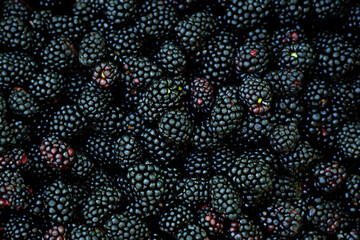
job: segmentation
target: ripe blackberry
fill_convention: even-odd
[[[203,205],[197,212],[197,216],[196,214],[198,225],[202,228],[211,236],[220,236],[224,233],[225,229],[225,219],[223,215],[218,213],[217,210],[212,207],[207,205]]]
[[[90,120],[89,123],[90,127],[94,130],[98,132],[101,132],[105,134],[117,135],[121,133],[123,129],[122,121],[124,117],[124,113],[122,109],[117,106],[111,105],[105,109],[105,111],[98,115],[96,116],[100,116],[100,119],[96,118]]]
[[[245,36],[245,42],[257,42],[264,43],[269,44],[270,35],[271,36],[268,30],[262,27],[258,27],[253,30],[250,30]]]
[[[64,70],[72,66],[74,62],[77,52],[74,45],[67,36],[57,36],[50,40],[50,41],[42,50],[40,54],[42,61],[42,66],[54,70]]]
[[[279,123],[289,123],[289,122],[297,124],[303,119],[303,115],[304,109],[302,102],[300,98],[296,96],[292,96],[288,97],[283,97],[274,99],[273,104],[274,108],[271,110],[273,110],[272,114],[274,118],[274,122]]]
[[[360,141],[360,124],[357,122],[353,122],[349,121],[342,126],[337,134],[337,142],[338,148],[346,158],[349,158],[360,159],[360,149],[359,145]]]
[[[280,154],[279,159],[280,163],[281,163],[283,168],[289,173],[293,175],[296,175],[310,168],[316,161],[322,157],[322,155],[320,151],[312,147],[310,143],[306,141],[300,141],[297,147],[289,152]]]
[[[217,86],[229,81],[232,76],[234,61],[235,53],[235,49],[232,42],[232,38],[233,36],[229,33],[223,31],[213,37],[197,54],[199,69],[199,75],[208,80],[212,84]]]
[[[6,48],[17,48],[27,50],[31,47],[31,41],[28,41],[34,38],[33,37],[33,33],[31,30],[21,18],[17,16],[10,16],[0,21],[0,45],[2,45]]]
[[[6,169],[17,169],[26,164],[27,162],[27,158],[28,158],[27,154],[24,150],[16,148],[14,148],[14,149],[3,152],[0,152],[0,168],[1,170]]]
[[[19,214],[21,213],[15,214],[14,213],[9,216],[9,218],[3,227],[4,231],[5,238],[8,239],[30,239],[31,235],[37,233],[35,232],[39,231],[36,227],[34,219],[32,217],[25,214]]]
[[[181,144],[187,142],[192,132],[192,123],[187,113],[183,111],[179,110],[171,110],[166,112],[161,116],[160,121],[158,125],[159,129],[159,131],[162,135],[167,141],[172,142],[176,144]]]
[[[178,230],[177,234],[176,236],[178,240],[189,240],[204,239],[209,239],[207,236],[206,231],[202,229],[198,226],[196,225],[190,224]]]
[[[344,1],[338,0],[326,1],[322,0],[318,1],[314,0],[311,0],[311,8],[314,15],[315,13],[316,18],[320,20],[320,21],[324,21],[330,18],[337,16],[342,8],[342,2]]]
[[[107,88],[108,88],[112,85],[116,84],[117,78],[118,78],[119,70],[115,63],[111,62],[102,62],[95,66],[94,71],[92,78],[96,83],[102,87]]]
[[[0,87],[8,89],[10,86],[17,87],[25,85],[28,79],[32,78],[35,69],[37,69],[37,65],[35,61],[27,54],[22,52],[8,52],[4,53],[0,53],[0,70],[2,74],[0,76]]]
[[[149,0],[144,3],[141,8],[140,13],[139,19],[137,24],[142,34],[150,35],[151,37],[160,38],[165,36],[169,34],[171,30],[175,27],[175,24],[179,21],[177,17],[176,13],[173,7],[168,3],[163,1]]]
[[[144,126],[144,120],[142,120],[138,112],[136,111],[131,111],[126,113],[124,117],[121,125],[123,128],[122,130],[130,135],[138,136],[143,132],[144,132],[145,127]]]
[[[86,66],[91,66],[102,60],[105,56],[106,52],[106,41],[103,36],[96,32],[92,32],[87,34],[83,37],[83,38],[80,43],[79,50],[79,59],[80,63]]]
[[[61,94],[65,86],[65,82],[66,80],[64,76],[63,75],[53,71],[49,69],[44,69],[44,70],[35,76],[30,80],[29,87],[29,93],[33,96],[40,101],[52,100],[56,100]]]
[[[121,58],[125,56],[137,55],[140,54],[140,51],[143,45],[144,39],[141,35],[137,27],[135,26],[125,26],[125,27],[118,29],[120,30],[115,30],[109,34],[107,43],[110,49],[112,50]]]
[[[26,145],[32,140],[31,136],[31,132],[32,133],[30,124],[26,121],[24,120],[20,120],[12,119],[9,125],[11,131],[12,139],[11,145]]]
[[[265,78],[270,84],[272,88],[272,93],[276,95],[287,96],[294,96],[298,95],[301,91],[302,89],[302,85],[304,81],[304,75],[300,70],[294,69],[284,69],[282,70],[272,71],[268,73],[265,77]]]
[[[194,206],[208,202],[209,198],[208,183],[206,179],[204,178],[185,178],[178,182],[176,188],[178,194],[176,195],[176,199],[183,203],[184,203],[189,206]]]
[[[272,100],[272,96],[271,89],[269,83],[256,77],[248,76],[243,81],[239,88],[239,93],[241,98],[245,103],[251,112],[257,114],[261,114],[265,113],[270,110],[270,105]]]
[[[68,237],[68,232],[64,226],[58,225],[60,226],[54,226],[50,229],[46,231],[43,237],[44,240],[54,240],[61,239],[66,240]]]
[[[325,107],[332,97],[332,91],[330,91],[330,87],[328,82],[325,80],[315,79],[311,81],[308,84],[304,93],[304,102],[311,108],[318,108]]]
[[[77,151],[75,160],[69,170],[70,174],[75,177],[77,178],[84,179],[88,177],[94,169],[94,164],[92,160],[83,152]]]
[[[30,197],[30,192],[28,188],[25,184],[25,182],[23,178],[18,170],[14,171],[14,170],[5,169],[0,172],[0,208],[8,208],[16,210],[28,208]]]
[[[273,233],[277,236],[290,237],[297,235],[301,229],[304,221],[303,217],[304,213],[302,209],[298,206],[296,202],[294,203],[288,201],[284,201],[280,199],[277,202],[269,204],[266,208],[261,211],[260,216],[260,220],[264,228],[269,232]]]
[[[193,130],[193,134],[191,137],[190,141],[191,143],[196,149],[201,151],[218,147],[221,145],[221,141],[216,134],[217,133],[213,133],[211,126],[211,125],[208,124],[203,122],[198,125],[194,126]]]
[[[119,208],[120,202],[122,200],[122,196],[120,190],[110,184],[106,183],[100,183],[99,181],[100,186],[91,186],[91,192],[86,195],[79,203],[81,207],[80,214],[87,226],[95,227],[99,227],[103,225],[112,213]]]
[[[133,0],[128,0],[124,1],[118,0],[110,0],[107,4],[103,4],[105,16],[107,17],[107,19],[115,24],[119,24],[124,23],[131,20],[136,12],[136,10],[139,4],[137,1]]]
[[[56,224],[62,224],[69,223],[74,218],[75,211],[77,204],[77,200],[75,197],[75,192],[72,186],[65,183],[61,181],[57,180],[50,185],[46,187],[42,197],[44,205],[43,210],[48,218]]]
[[[242,45],[236,50],[235,63],[235,69],[236,73],[240,74],[245,73],[257,74],[259,75],[267,71],[268,66],[269,62],[269,57],[268,50],[265,43],[257,42],[247,42]]]
[[[29,11],[30,6],[25,2],[20,1],[16,2],[14,2],[11,0],[6,0],[2,2],[1,8],[0,15],[4,18],[11,16],[17,16],[24,20],[30,15]]]
[[[167,165],[171,162],[176,159],[176,157],[180,154],[175,144],[168,143],[165,139],[161,137],[161,135],[157,129],[147,128],[140,134],[140,142],[143,148],[144,154],[146,157],[154,161],[158,164],[163,165]]]
[[[213,107],[207,122],[207,126],[212,132],[216,137],[220,139],[231,133],[235,129],[238,127],[243,115],[243,109],[240,103],[236,86],[225,86],[220,89],[213,105]]]
[[[243,155],[238,158],[234,161],[227,174],[232,181],[240,190],[244,190],[248,192],[251,192],[258,197],[255,197],[258,199],[267,191],[271,188],[272,184],[272,171],[269,165],[257,156],[248,156],[248,153],[244,153]]]
[[[357,103],[358,102],[357,95],[356,83],[355,83],[348,81],[340,81],[333,85],[332,88],[332,92],[333,98],[331,99],[331,103],[337,106],[340,110],[342,114],[348,118],[355,116],[358,110]]]
[[[136,216],[131,214],[128,212],[124,212],[122,213],[118,213],[113,215],[108,219],[104,225],[105,234],[108,238],[113,239],[127,239],[131,240],[144,239],[149,239],[149,230],[146,224],[141,219]]]
[[[163,212],[160,216],[159,225],[159,229],[164,232],[169,234],[173,234],[175,232],[183,226],[185,226],[191,222],[194,217],[193,213],[184,205],[180,204],[179,205],[173,206],[170,207]]]
[[[249,216],[245,215],[238,217],[235,221],[231,222],[229,227],[226,229],[226,233],[227,239],[251,239],[256,240],[263,239],[263,234],[260,228]]]
[[[48,137],[42,141],[40,148],[40,153],[42,157],[43,160],[46,161],[46,164],[51,167],[55,167],[62,171],[68,169],[69,167],[73,162],[75,157],[75,153],[74,149],[70,147],[67,143],[63,141],[59,138],[55,136],[53,137]]]
[[[210,157],[210,164],[212,171],[216,172],[220,174],[223,173],[223,174],[227,173],[228,169],[229,169],[236,158],[235,150],[225,144],[222,146],[220,146],[211,150]]]
[[[281,51],[279,54],[278,62],[278,66],[281,68],[293,68],[304,71],[308,70],[314,64],[316,59],[313,48],[310,44],[304,42],[302,43],[297,43],[290,45],[285,46]]]
[[[224,18],[227,24],[241,30],[243,29],[252,28],[257,24],[261,22],[263,23],[270,14],[270,1],[266,0],[254,0],[240,1],[234,0],[229,3],[226,9],[226,14]]]
[[[63,105],[58,111],[54,112],[53,117],[50,121],[49,131],[50,131],[52,135],[57,136],[65,140],[70,140],[79,135],[83,132],[87,125],[86,119],[80,114],[78,105]]]
[[[348,176],[346,168],[337,162],[321,162],[317,164],[316,164],[312,170],[314,178],[314,187],[319,191],[321,191],[327,193],[332,193],[342,187]]]
[[[113,98],[113,96],[109,89],[104,89],[100,87],[94,82],[89,82],[84,88],[77,102],[79,108],[81,113],[89,120],[97,120],[101,121],[103,115],[107,110],[109,105]]]
[[[266,193],[264,197],[267,201],[275,202],[279,199],[285,200],[287,201],[291,201],[295,199],[301,199],[302,195],[302,191],[301,187],[302,187],[300,180],[296,180],[295,178],[291,177],[284,176],[274,175],[272,181],[272,187],[269,192]]]
[[[275,126],[273,130],[270,135],[270,144],[274,150],[274,151],[279,152],[288,152],[294,149],[298,146],[298,144],[300,137],[299,131],[297,127],[298,126],[292,125],[294,124],[290,124],[288,125],[281,125]]]
[[[359,192],[360,186],[360,175],[352,174],[354,175],[350,175],[345,183],[345,197],[350,204],[357,209],[359,209],[360,207],[360,196]]]
[[[333,200],[328,200],[321,198],[315,198],[313,203],[310,203],[309,208],[307,215],[307,220],[312,223],[315,228],[326,234],[335,234],[342,230],[346,229],[349,225],[349,214],[345,211],[341,205],[341,203]]]
[[[303,21],[310,15],[311,7],[311,2],[310,0],[300,1],[296,0],[292,1],[277,0],[272,3],[274,11],[274,12],[278,17],[281,25],[282,24],[295,24]]]
[[[95,163],[100,164],[98,165],[108,167],[110,166],[117,162],[116,156],[115,155],[113,151],[114,151],[116,142],[114,138],[111,136],[103,134],[98,133],[94,133],[90,135],[89,135],[85,142],[84,150],[87,154],[89,156],[93,159]]]
[[[176,36],[179,40],[180,45],[185,52],[193,52],[203,46],[207,38],[209,38],[216,28],[216,23],[214,18],[210,12],[202,11],[204,12],[197,12],[191,15],[187,16],[182,20],[178,22],[178,23],[174,29]]]
[[[62,14],[58,15],[55,15],[50,17],[48,24],[48,33],[52,36],[58,36],[63,35],[68,37],[70,41],[75,42],[73,43],[78,43],[85,34],[86,34],[87,30],[86,22],[84,22],[82,18],[78,16],[74,16],[66,14]]]
[[[163,70],[165,72],[166,72],[171,75],[180,73],[185,71],[185,67],[187,62],[184,54],[180,48],[181,47],[177,46],[173,41],[167,40],[162,43],[162,44],[158,52],[155,57],[156,60],[159,65]]]
[[[209,112],[214,101],[215,96],[214,95],[214,89],[213,87],[207,79],[203,78],[195,78],[191,83],[191,95],[190,100],[191,106],[195,111],[200,112]]]
[[[24,89],[20,88],[14,88],[10,93],[8,101],[8,105],[11,111],[15,114],[23,117],[30,118],[34,117],[38,113],[40,112],[40,107],[36,100],[27,92]]]
[[[0,116],[0,133],[1,131],[0,138],[0,151],[4,151],[14,140],[12,132],[9,123],[4,117]]]
[[[144,163],[138,163],[133,165],[128,168],[127,178],[133,191],[138,199],[138,203],[144,207],[153,207],[160,203],[160,201],[164,198],[165,190],[165,177],[163,171],[156,165],[148,161]]]
[[[153,82],[142,96],[139,102],[137,109],[140,114],[145,121],[154,121],[160,118],[161,113],[165,112],[166,110],[179,105],[181,99],[185,92],[183,88],[184,84],[183,80],[178,81],[175,79],[161,79]]]
[[[242,212],[241,205],[242,207],[242,201],[240,195],[238,191],[224,176],[220,175],[215,175],[210,179],[209,183],[209,187],[212,206],[219,212],[217,213],[223,214],[227,219],[234,220],[239,217]]]
[[[210,167],[211,163],[210,160],[209,155],[207,152],[203,151],[192,151],[185,157],[184,162],[184,169],[186,174],[190,176],[197,177],[201,176],[204,177],[208,176],[210,173]]]
[[[97,228],[92,228],[82,224],[81,225],[77,225],[74,227],[73,228],[70,233],[70,239],[77,239],[82,240],[91,239],[106,240],[105,234],[99,229]]]
[[[134,136],[128,135],[125,134],[116,140],[116,144],[114,147],[114,153],[116,156],[118,165],[125,170],[134,164],[137,164],[143,157],[142,147],[139,142]]]

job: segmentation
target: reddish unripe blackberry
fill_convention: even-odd
[[[15,148],[10,151],[0,152],[0,170],[5,169],[14,169],[18,168],[23,165],[27,163],[27,154],[23,151],[25,150]]]
[[[326,193],[330,193],[340,188],[347,178],[347,172],[344,166],[342,166],[337,162],[321,162],[316,165],[313,169],[314,179],[314,186],[320,191],[322,191]]]
[[[214,95],[214,91],[213,87],[207,79],[201,78],[196,78],[195,80],[191,82],[191,100],[190,98],[192,108],[196,110],[197,111],[204,112],[208,112],[210,109],[213,103],[215,97]]]
[[[208,205],[203,205],[199,211],[197,212],[198,224],[207,231],[210,235],[215,236],[220,235],[218,234],[223,234],[225,226],[225,217],[221,214],[218,213],[217,210],[212,207]]]
[[[102,87],[107,88],[114,84],[118,77],[119,71],[118,67],[113,63],[111,62],[101,62],[95,66],[94,71],[92,78],[96,83]]]
[[[47,231],[44,235],[43,239],[46,240],[67,240],[69,239],[67,235],[67,233],[65,227],[61,226],[53,226],[52,228]]]
[[[47,166],[59,168],[59,170],[65,170],[71,165],[74,160],[75,156],[75,150],[72,148],[66,143],[61,140],[57,137],[48,137],[42,141],[40,148],[40,152],[42,157],[46,162]]]

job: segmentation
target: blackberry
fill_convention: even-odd
[[[93,32],[86,34],[83,38],[80,43],[79,50],[79,62],[84,65],[87,66],[91,66],[105,57],[106,51],[106,41],[103,36],[96,32]]]
[[[53,71],[49,69],[44,69],[44,70],[35,76],[34,77],[34,78],[30,80],[29,87],[29,93],[33,96],[40,101],[52,100],[56,100],[61,94],[65,86],[65,82],[66,80],[64,76],[63,75]]]
[[[118,165],[122,168],[126,169],[136,164],[143,158],[143,154],[142,149],[140,143],[134,136],[128,135],[124,135],[122,136],[116,140],[116,144],[114,149],[114,153],[116,156],[118,160]]]
[[[360,151],[359,144],[360,140],[359,136],[360,130],[360,125],[358,122],[354,122],[348,121],[350,122],[345,123],[340,129],[337,135],[338,136],[337,141],[338,148],[346,158],[349,158],[360,159]]]
[[[312,147],[310,143],[306,141],[300,141],[297,147],[289,152],[287,153],[283,153],[279,156],[279,160],[284,168],[287,172],[293,174],[291,175],[296,175],[308,169],[315,164],[317,160],[319,160],[322,156],[321,152],[318,150]]]
[[[251,30],[244,36],[246,37],[245,42],[255,42],[264,43],[268,44],[270,37],[271,36],[268,30],[262,27],[258,27],[253,30]]]
[[[15,87],[24,86],[28,79],[32,78],[34,70],[37,69],[37,65],[35,61],[31,57],[25,53],[21,52],[8,52],[4,53],[0,53],[0,69],[1,73],[0,78],[0,84],[1,88],[7,88],[12,86]]]
[[[44,205],[43,210],[48,218],[52,221],[57,224],[62,224],[70,222],[74,218],[75,211],[77,204],[77,200],[75,197],[74,190],[72,186],[65,183],[61,181],[57,180],[50,185],[46,187],[42,197]]]
[[[311,108],[318,108],[325,107],[327,104],[332,98],[332,91],[330,91],[330,87],[328,82],[325,80],[315,79],[311,81],[310,81],[307,86],[304,95],[304,102]]]
[[[63,239],[67,239],[68,235],[68,233],[65,227],[60,225],[58,226],[54,226],[50,229],[46,231],[46,233],[44,235],[44,240],[50,240]]]
[[[1,38],[0,45],[2,45],[6,47],[7,48],[17,48],[26,50],[30,49],[31,45],[29,40],[33,39],[33,33],[31,30],[21,18],[17,16],[10,16],[0,21],[0,27],[1,35],[0,33]]]
[[[11,1],[13,0],[4,0],[6,1],[3,1],[1,8],[2,7],[0,14],[3,18],[5,18],[11,16],[17,16],[24,20],[28,17],[30,13],[29,14],[30,6],[25,2],[20,2],[22,1],[16,2]]]
[[[303,21],[310,15],[311,9],[311,0],[299,1],[298,0],[290,1],[277,0],[272,3],[273,5],[274,12],[278,17],[281,25],[282,24],[291,24],[298,23]]]
[[[6,169],[17,169],[26,164],[27,162],[27,157],[28,159],[27,153],[24,152],[24,150],[15,148],[14,149],[3,152],[0,153],[0,168],[1,170]]]
[[[213,87],[207,79],[203,78],[195,78],[191,83],[191,93],[190,102],[191,106],[195,111],[200,112],[205,112],[205,113],[210,111],[214,101],[215,96]]]
[[[152,37],[159,38],[163,37],[170,33],[173,29],[178,20],[176,13],[173,7],[169,4],[163,1],[149,0],[144,3],[141,8],[140,15],[141,15],[137,23],[141,32]]]
[[[206,231],[210,236],[214,236],[215,237],[223,234],[225,230],[225,219],[223,215],[218,213],[217,210],[212,207],[207,205],[203,205],[197,212],[197,219],[198,225]]]
[[[109,89],[103,89],[98,86],[93,82],[89,82],[84,88],[77,102],[79,108],[81,113],[89,120],[99,120],[100,122],[109,105],[113,98],[113,96]]]
[[[70,233],[70,238],[73,239],[77,239],[82,240],[91,239],[106,240],[105,234],[99,229],[97,228],[91,228],[87,226],[82,224],[83,225],[78,225],[74,226]]]
[[[138,199],[138,203],[144,207],[149,207],[150,209],[156,206],[163,199],[166,192],[165,185],[165,177],[163,171],[156,165],[148,161],[144,163],[138,163],[133,165],[128,168],[127,177],[131,187],[135,194]]]
[[[161,137],[161,135],[157,129],[147,128],[140,134],[140,142],[143,147],[144,155],[148,158],[154,161],[158,164],[164,165],[168,165],[170,162],[174,161],[179,154],[179,152],[175,144],[168,143],[165,139]]]
[[[83,132],[87,125],[86,119],[80,114],[78,105],[63,105],[58,111],[54,112],[53,117],[50,121],[49,131],[50,131],[52,135],[57,136],[65,140],[70,140],[79,135]]]
[[[139,136],[143,131],[144,133],[144,122],[139,115],[140,114],[136,111],[130,111],[132,112],[128,112],[124,117],[121,125],[123,128],[123,132],[126,132],[130,134],[131,135]]]
[[[304,75],[300,70],[294,69],[284,69],[282,70],[272,71],[267,74],[266,74],[265,78],[270,84],[272,88],[272,93],[279,96],[279,95],[284,96],[294,96],[298,95],[301,91],[304,80]]]
[[[290,124],[288,125],[281,125],[275,126],[273,130],[270,135],[270,144],[274,150],[274,151],[279,152],[288,152],[294,149],[298,146],[298,144],[300,137],[299,131],[297,127],[298,126],[292,125],[294,124]]]
[[[0,137],[0,151],[4,151],[13,141],[14,140],[12,132],[9,123],[4,117],[0,116],[0,128],[1,132]]]
[[[203,240],[208,239],[206,232],[198,226],[196,225],[190,224],[185,227],[178,230],[176,237],[180,240],[188,240],[205,239]]]
[[[221,173],[225,174],[231,166],[232,164],[236,159],[236,157],[235,150],[224,144],[223,146],[220,146],[216,148],[212,149],[210,156],[211,167],[212,171],[216,172],[221,174]]]
[[[92,159],[91,159],[83,152],[77,151],[76,154],[76,158],[69,170],[70,174],[75,177],[77,178],[84,179],[88,177],[94,169],[95,168]]]
[[[307,215],[307,220],[312,223],[314,227],[324,233],[329,234],[336,234],[341,230],[346,229],[349,225],[349,214],[345,211],[341,205],[341,203],[333,200],[328,200],[321,198],[315,198],[313,203],[310,203],[309,208]]]
[[[40,56],[42,60],[42,66],[54,70],[64,70],[72,66],[74,62],[77,52],[73,43],[67,37],[62,35],[61,37],[57,36],[50,40],[40,53]]]
[[[291,177],[284,176],[274,175],[272,181],[272,188],[265,195],[265,199],[271,201],[271,202],[275,202],[279,199],[290,201],[296,199],[300,199],[302,196],[301,188],[301,184],[300,180],[296,180],[295,178]]]
[[[0,172],[0,181],[1,185],[0,190],[0,208],[8,208],[16,210],[24,209],[28,207],[30,198],[30,192],[28,188],[25,184],[25,182],[23,178],[18,170],[12,171],[14,170],[5,169]]]
[[[116,84],[117,79],[119,74],[119,70],[115,63],[111,62],[102,62],[95,66],[94,71],[92,78],[96,83],[102,87],[107,88],[108,88],[112,85]]]
[[[217,209],[218,213],[223,214],[227,218],[231,220],[235,220],[242,212],[242,201],[239,193],[235,187],[222,175],[215,175],[210,179],[209,184],[209,188],[210,192],[211,202],[215,209]]]
[[[166,112],[161,116],[160,121],[158,125],[159,129],[159,131],[162,135],[167,141],[172,142],[176,144],[179,144],[187,142],[192,132],[192,123],[187,114],[188,113],[178,110],[171,110]]]
[[[263,234],[260,228],[249,216],[245,215],[238,217],[235,221],[231,222],[229,227],[226,230],[226,234],[228,239],[251,239],[258,240],[263,238]]]
[[[263,194],[271,188],[272,184],[272,171],[269,165],[260,158],[260,156],[248,156],[248,152],[236,159],[236,160],[229,169],[228,176],[232,181],[238,188],[238,189],[252,192],[260,198]]]
[[[317,19],[321,20],[319,21],[324,21],[330,18],[336,17],[340,12],[340,11],[342,8],[342,2],[344,1],[339,0],[327,1],[321,0],[319,1],[311,0],[311,8]]]
[[[87,154],[89,156],[93,159],[95,163],[100,164],[98,165],[108,167],[110,166],[117,162],[116,156],[113,151],[114,151],[116,142],[114,138],[112,136],[96,133],[92,133],[94,134],[89,135],[85,141],[84,146],[84,150]]]
[[[233,66],[235,54],[235,49],[232,42],[232,35],[223,31],[214,36],[197,54],[199,69],[199,75],[208,80],[212,84],[216,86],[221,85],[224,83],[229,82],[232,76]]]
[[[214,135],[220,139],[231,133],[235,129],[238,127],[242,119],[243,113],[243,108],[240,104],[240,100],[238,96],[237,88],[233,86],[225,86],[220,89],[216,98],[211,112],[208,120],[207,125]]]
[[[73,163],[75,156],[75,150],[68,145],[68,144],[57,137],[48,137],[42,141],[40,148],[40,153],[42,157],[43,160],[46,161],[46,164],[51,167],[55,167],[62,171],[67,170],[69,166]]]
[[[76,104],[79,97],[84,87],[88,81],[88,70],[84,69],[79,69],[79,71],[73,72],[72,71],[70,75],[67,75],[67,79],[65,85],[62,99],[68,104],[72,105]]]
[[[105,109],[105,111],[98,115],[100,119],[96,118],[92,119],[89,121],[90,127],[94,130],[98,132],[101,132],[105,134],[117,135],[121,133],[123,128],[122,121],[124,116],[124,112],[123,111],[120,107],[111,105]]]
[[[202,176],[204,177],[209,175],[211,162],[210,161],[210,157],[208,153],[203,151],[191,151],[184,159],[184,169],[186,174],[190,176],[197,177]]]
[[[257,24],[261,22],[266,24],[266,19],[270,14],[270,1],[266,0],[252,0],[242,1],[232,0],[229,4],[226,9],[226,14],[224,19],[227,24],[232,26],[240,30],[249,28],[253,28]]]
[[[165,40],[162,44],[158,52],[155,57],[156,60],[159,65],[163,70],[165,72],[166,72],[171,75],[180,73],[185,71],[186,63],[187,63],[186,58],[179,46],[178,46],[173,42],[169,40]]]
[[[11,133],[12,142],[10,143],[13,145],[25,145],[31,141],[31,127],[27,121],[12,119],[9,125]]]
[[[305,71],[309,70],[311,66],[315,63],[316,59],[313,48],[310,44],[304,42],[302,43],[297,43],[290,45],[284,46],[279,54],[278,62],[278,66],[281,68],[294,68],[300,70]]]
[[[345,197],[350,204],[356,208],[359,208],[360,204],[360,197],[359,193],[360,183],[360,176],[355,174],[351,175],[350,175],[345,183],[345,189],[346,189],[345,193]]]
[[[348,174],[345,168],[346,167],[341,166],[338,162],[321,162],[317,164],[316,164],[312,170],[314,177],[314,187],[319,191],[321,191],[327,193],[332,193],[342,187],[346,181]]]
[[[180,45],[185,52],[193,52],[200,48],[211,35],[215,30],[217,26],[214,18],[210,12],[202,11],[204,12],[197,12],[184,18],[184,19],[178,22],[174,29],[176,36],[179,40]]]
[[[75,16],[73,16],[65,14],[66,15],[58,15],[52,16],[49,20],[48,29],[48,33],[53,36],[57,36],[62,35],[67,36],[71,42],[78,43],[82,36],[86,34],[87,29],[87,25],[84,24],[86,24],[81,17]]]
[[[269,62],[269,55],[265,43],[257,42],[246,42],[245,44],[240,46],[236,51],[235,62],[235,70],[238,74],[245,73],[257,74],[259,75],[267,71],[268,66]]]
[[[265,113],[269,110],[271,106],[272,96],[271,89],[269,83],[256,77],[248,76],[243,81],[239,88],[239,93],[241,98],[245,103],[249,109],[250,112],[257,114],[261,114]]]
[[[199,124],[201,125],[194,126],[193,130],[193,134],[191,137],[190,141],[193,146],[198,150],[205,150],[218,147],[221,145],[221,141],[215,133],[213,133],[211,126],[208,124],[203,122]]]
[[[264,228],[269,232],[273,233],[277,236],[290,237],[297,235],[300,231],[304,222],[302,209],[294,203],[288,201],[278,200],[277,202],[269,204],[266,208],[261,211],[260,216],[260,220]]]
[[[189,206],[194,205],[206,203],[209,199],[208,183],[206,179],[204,178],[185,178],[180,181],[176,187],[176,189],[178,193],[176,197],[176,199],[183,203],[184,203]]]
[[[173,234],[175,232],[183,226],[185,226],[191,222],[194,217],[193,213],[184,205],[180,204],[177,204],[179,205],[169,207],[169,208],[164,211],[160,216],[159,225],[159,229],[164,232],[169,234]]]
[[[295,96],[291,96],[293,97],[283,97],[275,99],[274,98],[273,104],[274,108],[272,113],[274,118],[274,122],[281,123],[287,123],[289,122],[297,124],[303,119],[303,115],[304,109],[301,99]]]
[[[34,117],[38,113],[40,112],[40,106],[34,98],[27,92],[24,89],[20,88],[14,88],[10,93],[8,101],[8,105],[11,111],[15,114],[23,117],[30,118]]]
[[[183,88],[183,83],[182,79],[180,82],[173,79],[160,79],[152,83],[147,90],[142,96],[139,102],[137,109],[140,114],[145,121],[154,121],[160,118],[161,113],[172,107],[179,105],[181,99],[185,92]]]
[[[340,110],[342,114],[348,118],[352,116],[355,116],[358,108],[357,105],[357,95],[354,83],[341,81],[341,82],[336,83],[332,88],[332,93],[333,97],[331,103],[337,106]]]
[[[107,43],[110,49],[114,51],[118,57],[122,58],[124,56],[126,56],[139,55],[143,45],[144,39],[141,35],[137,27],[135,26],[131,26],[131,25],[118,29],[120,30],[115,30],[109,34]]]
[[[38,230],[35,225],[35,221],[34,220],[31,216],[27,216],[26,214],[11,214],[9,218],[5,224],[4,225],[4,234],[7,239],[30,239],[31,235],[37,232]]]
[[[139,4],[134,0],[128,0],[124,1],[118,0],[112,0],[102,6],[104,6],[104,12],[107,19],[115,24],[119,24],[124,23],[131,20],[131,19],[136,12],[136,10]]]

